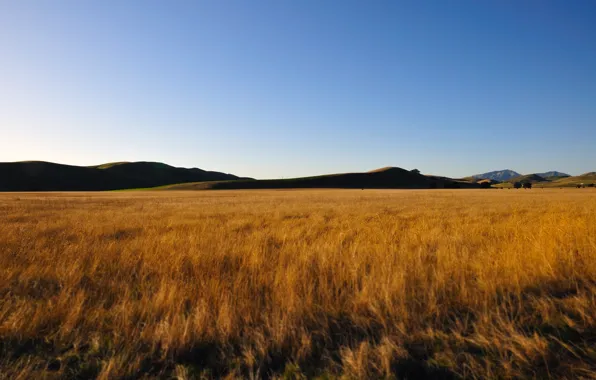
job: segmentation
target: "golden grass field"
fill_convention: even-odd
[[[536,190],[352,190],[151,192],[0,194],[0,378],[121,378],[154,377],[187,379],[203,377],[364,378],[596,378],[596,191],[592,189]]]

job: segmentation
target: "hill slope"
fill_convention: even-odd
[[[494,171],[472,176],[479,179],[489,179],[499,181],[501,182],[510,180],[512,178],[520,176],[521,174],[515,171],[508,169],[504,169],[506,170]]]
[[[517,177],[512,178],[506,182],[512,182],[510,183],[516,182],[529,183],[548,182],[548,180],[543,177],[538,175],[539,174],[530,174],[526,175],[522,175]]]
[[[468,182],[455,180],[446,177],[428,176],[395,167],[390,167],[363,173],[347,173],[288,179],[256,180],[244,180],[213,182],[189,183],[168,186],[163,189],[170,190],[206,190],[229,189],[273,189],[296,188],[351,188],[386,189],[395,188],[414,189],[443,188],[479,188],[480,185]]]
[[[217,172],[210,172],[195,168],[190,169],[173,167],[162,163],[150,162],[127,162],[107,164],[89,167],[66,165],[40,161],[0,163],[0,191],[94,191],[153,187],[177,183],[204,181],[219,181],[240,179],[236,176]]]
[[[546,187],[574,187],[580,184],[588,185],[592,184],[596,184],[596,172],[590,172],[577,176],[573,176],[561,178],[552,181],[541,185],[541,186]]]

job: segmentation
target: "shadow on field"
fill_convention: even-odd
[[[412,333],[401,333],[370,315],[343,314],[332,316],[321,314],[312,317],[304,326],[311,338],[308,354],[298,355],[298,342],[293,340],[274,348],[266,344],[249,366],[246,359],[247,350],[259,351],[258,343],[248,336],[227,342],[209,341],[196,342],[185,349],[168,349],[164,347],[149,347],[140,343],[132,344],[139,349],[133,354],[141,357],[138,375],[130,378],[174,376],[182,367],[189,378],[233,376],[267,378],[278,375],[288,378],[334,377],[343,374],[349,377],[376,378],[392,374],[398,378],[452,379],[466,377],[531,377],[535,378],[591,376],[596,372],[596,326],[588,308],[582,310],[579,306],[594,298],[595,283],[563,281],[525,288],[520,292],[505,292],[496,295],[496,302],[482,316],[473,310],[450,310],[447,316],[433,320],[422,320]],[[53,372],[64,378],[87,378],[97,376],[119,349],[109,342],[109,336],[97,349],[90,341],[78,344],[49,339],[33,339],[1,336],[0,341],[0,363],[17,367],[22,363],[34,363],[34,369],[40,372]],[[464,318],[472,325],[466,329],[456,327]],[[265,336],[265,342],[272,340]]]
[[[336,318],[327,318],[322,328],[320,319],[317,325],[312,327],[311,350],[309,355],[298,361],[294,360],[295,347],[284,347],[274,352],[269,352],[260,361],[258,366],[251,368],[236,361],[246,349],[242,344],[235,344],[225,347],[214,343],[198,345],[191,349],[177,354],[173,359],[177,364],[185,366],[191,374],[213,376],[217,378],[227,376],[232,368],[238,376],[247,377],[270,378],[276,375],[286,378],[334,378],[343,372],[341,354],[343,349],[353,346],[358,346],[364,342],[375,345],[381,343],[384,329],[380,324],[373,324],[367,328],[358,327],[348,316]],[[391,372],[398,374],[398,378],[453,379],[458,377],[450,369],[438,367],[429,362],[433,349],[412,341],[408,346],[409,357],[395,358],[390,364]],[[373,371],[365,376],[381,376]],[[152,373],[158,375],[158,370]]]

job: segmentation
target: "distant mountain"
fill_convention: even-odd
[[[474,178],[483,179],[489,179],[499,181],[501,182],[510,180],[512,178],[520,176],[521,174],[512,170],[506,169],[506,170],[487,172],[489,173],[478,174],[473,176]]]
[[[165,185],[190,182],[237,180],[242,178],[230,174],[208,171],[196,168],[187,169],[174,167],[166,164],[155,162],[121,162],[88,167],[66,165],[40,161],[18,162],[0,163],[0,191],[85,191],[108,190],[154,187]]]
[[[550,172],[539,173],[535,173],[539,176],[544,178],[553,177],[563,178],[564,177],[570,177],[570,175],[562,172],[556,171],[548,171]]]
[[[163,187],[168,190],[207,190],[230,189],[274,189],[297,188],[335,188],[358,189],[422,189],[445,188],[481,188],[479,184],[439,176],[423,175],[416,171],[411,171],[396,167],[388,167],[363,173],[346,173],[288,179],[254,180],[241,180],[217,182],[188,183]]]

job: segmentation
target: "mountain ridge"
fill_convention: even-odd
[[[485,173],[481,174],[474,175],[471,177],[478,179],[489,179],[499,181],[501,182],[506,181],[512,178],[520,176],[521,174],[517,172],[510,169],[506,169],[502,170],[498,170]]]
[[[539,176],[544,178],[553,177],[569,177],[572,175],[563,172],[555,171],[547,171],[549,172],[537,173],[533,173]]]
[[[161,162],[142,161],[130,162],[122,161],[89,166],[79,166],[40,161],[21,161],[19,162],[0,162],[0,191],[98,191],[164,187],[170,189],[256,189],[313,188],[356,188],[397,189],[470,188],[489,187],[498,183],[515,181],[541,183],[550,187],[563,186],[596,180],[596,172],[590,172],[574,177],[558,171],[522,175],[510,169],[500,170],[458,179],[434,175],[424,175],[418,171],[389,166],[365,172],[340,173],[308,177],[281,179],[258,180],[215,171],[209,171],[194,167],[190,168],[175,167]]]
[[[562,178],[566,177],[570,177],[572,176],[564,172],[554,171],[550,171],[539,173],[522,174],[516,171],[509,169],[503,169],[505,170],[500,170],[488,172],[471,176],[464,178],[487,179],[496,180],[502,182],[509,181],[517,177],[527,176],[532,175],[536,175],[546,179],[550,177]]]

